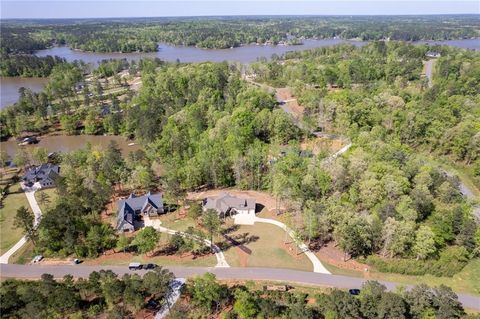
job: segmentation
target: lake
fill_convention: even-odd
[[[201,62],[210,61],[214,62],[231,61],[246,63],[253,62],[262,57],[270,58],[274,54],[281,55],[290,51],[299,51],[345,43],[361,46],[368,42],[356,41],[351,41],[339,39],[322,39],[316,40],[310,39],[304,41],[303,45],[290,46],[280,45],[275,46],[265,45],[249,45],[228,49],[204,49],[193,47],[179,46],[175,46],[164,43],[159,43],[159,51],[150,53],[97,53],[77,51],[65,46],[53,47],[49,49],[37,51],[36,56],[45,56],[49,55],[62,57],[71,62],[75,60],[82,60],[87,63],[95,64],[102,60],[109,59],[118,59],[125,58],[129,60],[138,60],[142,58],[159,58],[166,61],[174,62],[178,60],[181,62]],[[1,78],[1,85],[0,108],[14,103],[18,98],[18,88],[21,86],[29,87],[35,90],[40,90],[42,86],[46,83],[46,80],[35,78]],[[476,50],[480,50],[480,39],[464,39],[462,40],[434,41],[419,41],[418,43],[440,44]]]
[[[18,141],[14,140],[4,141],[6,142],[0,142],[0,149],[8,154],[11,159],[14,157],[19,148],[24,148],[30,151],[34,148],[39,147],[45,148],[50,152],[67,152],[80,149],[85,147],[87,143],[91,143],[93,147],[98,147],[104,149],[108,146],[111,141],[116,141],[124,156],[126,156],[131,151],[139,150],[141,146],[137,144],[131,146],[127,145],[132,142],[120,136],[87,135],[77,135],[73,136],[63,135],[50,135],[48,136],[43,136],[39,137],[39,143],[34,145],[20,146],[18,145]]]

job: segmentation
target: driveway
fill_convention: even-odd
[[[182,278],[186,278],[210,272],[216,275],[218,279],[225,280],[263,280],[287,282],[322,287],[334,287],[343,289],[358,288],[368,280],[360,278],[284,269],[270,268],[242,268],[232,267],[228,268],[204,267],[168,267],[169,270],[173,272],[176,277]],[[56,278],[61,278],[68,273],[76,277],[87,278],[91,272],[105,269],[109,269],[121,276],[126,273],[133,273],[144,274],[146,271],[130,271],[127,266],[95,266],[73,265],[54,266],[46,265],[24,265],[4,264],[0,266],[0,277],[5,278],[34,279],[40,278],[42,274],[47,273],[51,274]],[[464,294],[458,294],[459,300],[465,307],[480,310],[480,297]],[[399,286],[406,286],[398,283],[381,281],[390,291]]]
[[[34,225],[35,227],[39,224],[42,214],[42,213],[34,195],[37,189],[35,186],[31,187],[28,187],[22,184],[21,186],[24,191],[30,206],[35,216]],[[0,264],[7,264],[10,257],[16,252],[25,244],[26,244],[27,240],[24,235],[18,242],[0,257]]]

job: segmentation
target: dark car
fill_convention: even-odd
[[[360,294],[360,289],[349,289],[349,293],[352,295],[356,295],[355,296]]]
[[[129,266],[129,270],[140,270],[144,267],[139,263],[130,263]]]
[[[154,269],[158,267],[158,265],[150,263],[148,264],[143,265],[143,269],[147,270]]]

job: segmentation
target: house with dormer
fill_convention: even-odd
[[[149,192],[142,196],[138,196],[131,194],[128,198],[120,200],[117,203],[118,210],[117,214],[117,230],[124,232],[127,231],[134,231],[137,227],[135,226],[140,224],[135,222],[141,220],[142,216],[154,217],[164,213],[163,201],[161,193],[151,194],[153,193]]]

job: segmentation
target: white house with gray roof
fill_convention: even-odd
[[[252,198],[243,198],[231,195],[227,193],[223,193],[216,197],[210,197],[206,198],[203,202],[203,210],[213,209],[218,213],[220,217],[224,218],[227,216],[231,216],[235,219],[235,224],[248,224],[253,225],[255,217],[256,201]]]
[[[120,231],[135,231],[135,222],[142,216],[148,216],[150,217],[157,216],[164,213],[163,201],[161,193],[151,194],[153,193],[149,192],[142,196],[136,196],[132,193],[128,198],[117,201],[118,208],[117,223],[117,229]]]

